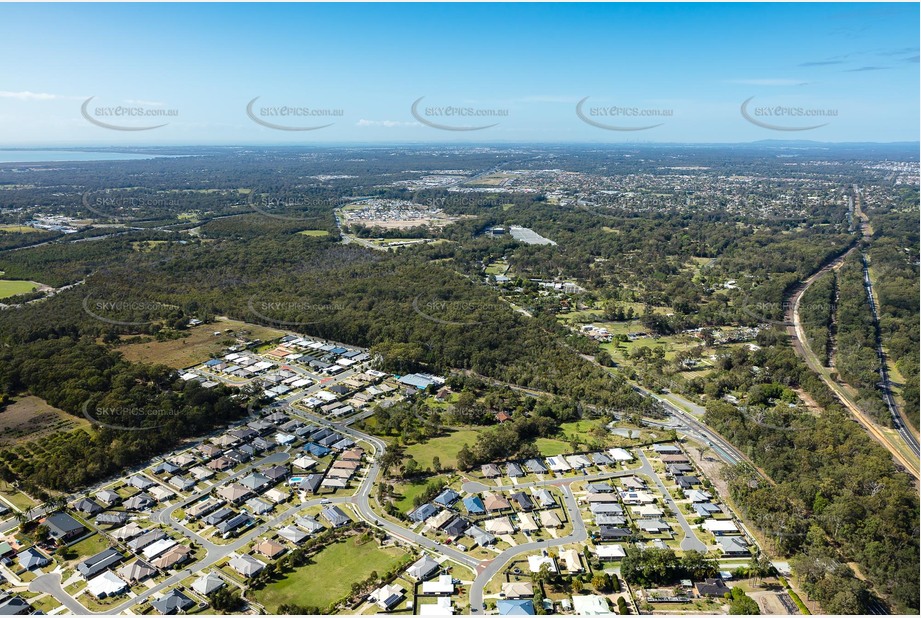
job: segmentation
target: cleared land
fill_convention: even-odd
[[[478,431],[471,429],[455,429],[447,428],[445,436],[432,439],[423,444],[415,444],[406,448],[406,455],[411,456],[419,463],[422,468],[431,467],[433,457],[438,456],[443,468],[454,468],[456,464],[456,456],[465,442],[471,447],[477,440]]]
[[[0,298],[6,298],[20,294],[31,292],[39,288],[41,284],[33,281],[13,280],[0,280]]]
[[[0,446],[6,446],[38,438],[45,435],[62,431],[70,431],[79,427],[86,427],[90,425],[87,420],[70,415],[63,411],[51,406],[42,399],[34,396],[26,396],[17,400],[0,413]]]
[[[299,234],[314,237],[324,237],[329,235],[329,232],[326,230],[303,230],[297,233]]]
[[[350,592],[352,583],[366,579],[374,571],[381,575],[397,565],[406,553],[398,548],[381,548],[371,541],[358,546],[354,537],[325,548],[315,556],[313,563],[288,573],[282,578],[252,593],[255,599],[266,607],[267,612],[276,613],[281,604],[293,604],[318,607],[324,609]]]
[[[187,331],[188,336],[180,339],[127,344],[118,348],[127,360],[134,362],[157,363],[179,369],[193,366],[205,361],[226,348],[227,340],[240,336],[250,339],[272,340],[285,334],[280,330],[227,319],[219,319],[215,323],[202,325],[191,328]],[[221,336],[213,335],[220,330]],[[225,329],[232,329],[229,333]]]

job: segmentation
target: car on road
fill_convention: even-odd
[[[320,504],[330,504],[331,502],[331,500],[327,498],[324,498],[320,500]]]

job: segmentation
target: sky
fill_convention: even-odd
[[[407,142],[732,143],[770,139],[842,142],[919,140],[919,7],[918,3],[651,4],[0,4],[0,57],[6,59],[0,78],[0,146],[399,143]]]

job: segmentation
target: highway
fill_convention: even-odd
[[[917,457],[909,457],[907,453],[917,453],[917,442],[905,426],[900,427],[913,439],[908,441],[901,431],[891,437],[863,412],[843,386],[832,378],[827,368],[824,367],[809,345],[801,320],[800,307],[804,294],[817,279],[829,271],[839,269],[849,255],[858,250],[856,242],[851,248],[816,272],[793,291],[785,319],[794,350],[837,396],[840,401],[871,436],[890,452],[895,460],[916,479],[921,479],[921,467]],[[862,221],[860,228],[861,235],[866,234],[867,220],[861,208],[859,188],[855,184],[855,212]],[[900,446],[907,446],[910,451],[904,452]]]
[[[873,319],[878,360],[880,365],[879,373],[881,377],[880,388],[883,399],[891,414],[893,426],[915,455],[921,455],[921,451],[917,437],[912,433],[908,421],[898,407],[893,394],[891,381],[889,376],[887,360],[883,344],[877,305],[875,297],[866,254],[862,255],[864,284]]]

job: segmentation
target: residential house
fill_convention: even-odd
[[[560,551],[559,554],[560,560],[565,564],[565,570],[571,573],[576,573],[581,572],[584,570],[577,550],[573,548],[568,548]]]
[[[463,499],[464,506],[468,513],[472,515],[476,515],[485,514],[486,512],[485,506],[482,499],[478,496],[474,495]]]
[[[87,531],[85,527],[71,516],[64,512],[60,511],[46,517],[43,523],[49,529],[49,537],[59,543],[65,543],[78,537]]]
[[[533,495],[540,507],[545,508],[556,506],[556,502],[549,490],[541,488],[535,490]]]
[[[497,601],[498,615],[535,615],[536,613],[532,599],[501,599]]]
[[[222,577],[215,573],[211,572],[200,576],[192,585],[192,589],[199,594],[206,597],[210,595],[214,592],[224,587],[226,583]]]
[[[522,581],[517,581],[513,582],[503,582],[500,595],[507,599],[517,599],[530,598],[534,597],[533,586],[532,582]]]
[[[435,504],[445,507],[448,507],[461,498],[457,492],[450,488],[445,488],[434,500]]]
[[[258,560],[248,555],[237,555],[229,561],[229,566],[242,576],[249,578],[254,576],[260,572],[265,568],[265,564]]]
[[[91,516],[103,511],[103,507],[91,499],[87,498],[83,498],[77,501],[71,506],[74,510],[83,514]]]
[[[296,545],[299,545],[309,538],[310,535],[297,527],[290,525],[278,530],[278,536]]]
[[[76,569],[84,579],[89,579],[117,564],[123,560],[124,556],[117,550],[109,548],[94,555],[79,563],[76,567]]]
[[[391,584],[381,587],[370,594],[369,600],[374,601],[383,611],[389,611],[399,603],[405,597],[405,589],[395,584]]]
[[[476,544],[482,547],[485,547],[491,545],[495,542],[495,536],[487,532],[476,526],[472,526],[465,531],[465,535],[471,537]]]
[[[546,528],[551,528],[558,529],[563,527],[563,524],[556,512],[551,510],[545,510],[539,512],[540,521],[542,526]]]
[[[110,571],[106,571],[88,580],[87,585],[87,589],[89,593],[99,599],[118,596],[124,593],[128,590],[128,584],[114,573]]]
[[[114,526],[117,525],[124,525],[127,521],[128,516],[127,513],[119,511],[114,511],[110,512],[104,512],[99,514],[95,519],[95,523],[97,527],[108,525]]]
[[[730,591],[729,587],[719,578],[708,578],[701,582],[694,582],[694,589],[698,596],[703,597],[710,597],[721,598]]]
[[[419,523],[424,521],[435,515],[439,511],[436,507],[430,503],[425,503],[409,512],[408,517],[413,521]]]
[[[158,541],[164,539],[167,535],[161,529],[156,528],[149,530],[127,542],[127,546],[131,551],[136,553]]]
[[[184,612],[195,606],[195,602],[190,598],[178,590],[173,589],[163,596],[156,600],[151,602],[151,606],[162,615],[171,615]]]
[[[285,546],[278,542],[270,539],[264,539],[254,547],[254,551],[270,559],[274,559],[286,551]]]
[[[203,522],[207,525],[214,526],[220,523],[236,514],[234,510],[228,507],[222,507],[204,517]]]
[[[481,466],[481,472],[484,477],[492,479],[501,476],[501,473],[497,465],[490,463]]]
[[[489,493],[484,495],[484,506],[488,512],[497,512],[511,509],[511,506],[508,500],[500,494],[495,494]]]
[[[177,544],[166,551],[154,560],[153,565],[162,570],[170,569],[186,561],[192,553],[192,549],[187,545]]]
[[[427,554],[410,566],[406,571],[408,575],[417,581],[424,581],[436,573],[441,569],[441,565],[435,560]]]
[[[510,498],[515,501],[520,509],[524,511],[529,511],[534,509],[534,505],[529,495],[521,491],[511,494]]]
[[[484,521],[483,524],[487,532],[497,535],[513,534],[515,529],[508,515]]]
[[[333,528],[337,528],[351,523],[351,519],[335,504],[324,509],[321,513],[322,517],[328,521]]]
[[[156,569],[142,559],[138,559],[131,563],[123,566],[118,571],[119,577],[130,584],[138,583],[150,577],[156,573]]]
[[[530,472],[534,474],[546,474],[548,471],[547,467],[539,460],[534,458],[527,460],[524,464],[525,468]]]
[[[30,570],[43,567],[50,563],[50,560],[36,548],[31,547],[22,551],[17,554],[17,559],[21,567],[26,570]]]
[[[458,537],[463,535],[464,531],[469,527],[470,523],[462,517],[455,517],[444,526],[444,533],[450,537]]]
[[[110,507],[120,502],[122,497],[117,493],[113,491],[109,490],[102,490],[95,495],[96,499],[104,504],[108,507]]]

